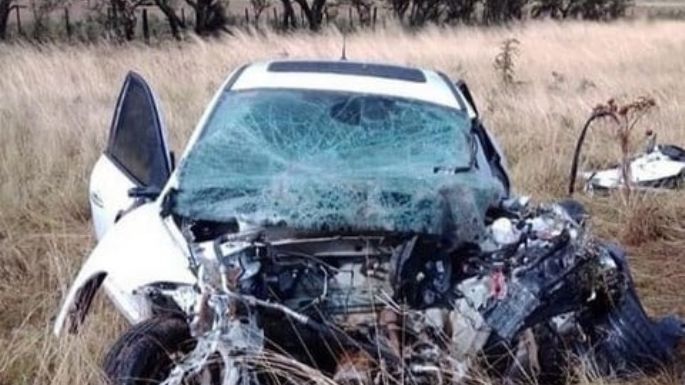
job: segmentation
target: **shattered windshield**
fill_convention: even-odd
[[[343,229],[437,232],[452,222],[457,211],[476,217],[501,193],[501,186],[475,169],[475,148],[468,118],[459,110],[415,100],[384,96],[344,92],[315,90],[258,89],[246,91],[229,91],[223,95],[197,142],[179,167],[179,186],[174,206],[176,214],[195,219],[222,221],[237,219],[259,225],[278,224],[308,229]]]

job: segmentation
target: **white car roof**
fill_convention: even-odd
[[[289,61],[272,61],[255,63],[245,67],[231,86],[231,90],[241,90],[270,88],[313,89],[354,92],[394,96],[415,99],[463,110],[453,91],[441,75],[433,71],[383,64],[342,61]]]

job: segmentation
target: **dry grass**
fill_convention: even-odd
[[[120,82],[128,69],[140,71],[160,93],[176,150],[192,129],[209,98],[227,74],[243,62],[284,56],[338,58],[342,37],[333,31],[317,36],[304,34],[258,37],[243,35],[221,41],[202,41],[151,48],[140,46],[34,46],[0,46],[0,310],[0,385],[93,383],[101,354],[124,325],[100,302],[81,336],[56,339],[48,333],[60,299],[92,243],[86,194],[88,174],[102,147]],[[386,61],[436,68],[468,81],[485,116],[486,124],[496,133],[508,155],[517,191],[542,199],[553,199],[564,194],[573,144],[580,126],[596,103],[612,97],[651,95],[660,106],[643,127],[655,130],[661,140],[685,145],[685,22],[642,23],[627,24],[536,24],[508,29],[429,29],[413,35],[393,28],[348,37],[349,58]],[[685,278],[685,200],[681,192],[640,198],[625,207],[618,196],[588,200],[596,231],[606,237],[628,242],[639,289],[650,312],[657,314],[673,312],[685,317],[685,299],[680,294]],[[515,78],[523,84],[504,92],[491,65],[502,40],[515,36],[521,43]],[[598,128],[590,135],[585,154],[595,164],[617,161],[620,151],[609,135]],[[679,373],[672,371],[646,383],[675,384],[684,381]],[[580,383],[604,384],[608,382],[582,375]]]

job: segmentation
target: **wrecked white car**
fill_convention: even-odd
[[[484,128],[465,83],[453,83],[441,73],[396,66],[338,61],[280,61],[248,65],[231,74],[203,116],[176,168],[166,142],[164,128],[153,93],[138,75],[129,74],[119,99],[107,147],[92,174],[90,197],[98,243],[69,290],[54,327],[57,334],[65,327],[77,331],[99,286],[133,325],[109,350],[103,368],[113,384],[210,384],[333,383],[380,384],[387,380],[433,385],[466,381],[476,367],[485,368],[495,378],[537,378],[542,384],[563,379],[570,356],[591,360],[601,373],[622,375],[661,367],[672,360],[684,326],[676,318],[650,321],[638,301],[623,251],[594,237],[584,229],[585,211],[574,201],[537,206],[511,195],[504,157]]]

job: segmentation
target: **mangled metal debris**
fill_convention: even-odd
[[[663,188],[672,189],[681,187],[685,181],[685,150],[675,145],[657,145],[656,134],[651,130],[646,130],[646,144],[644,152],[635,155],[631,154],[631,144],[633,131],[643,117],[656,106],[656,101],[651,98],[642,96],[629,103],[619,104],[613,99],[604,104],[597,105],[583,127],[577,141],[572,162],[569,187],[568,191],[570,195],[574,193],[581,151],[584,144],[587,133],[593,122],[600,120],[607,120],[611,125],[621,152],[621,163],[607,169],[590,171],[582,174],[584,181],[584,188],[586,192],[599,192],[620,189],[628,193],[632,190],[652,191]]]
[[[200,271],[195,303],[186,315],[192,320],[191,336],[199,342],[191,352],[178,363],[164,384],[181,384],[183,379],[207,369],[217,351],[222,363],[221,384],[235,384],[241,369],[259,376],[260,370],[241,368],[240,364],[260,356],[263,352],[283,349],[294,359],[320,369],[339,383],[376,384],[383,375],[421,384],[455,383],[470,377],[475,367],[485,359],[494,376],[562,378],[571,356],[596,363],[602,374],[625,374],[659,368],[674,357],[676,344],[683,333],[682,324],[671,317],[654,323],[639,305],[623,252],[590,236],[578,215],[575,201],[549,206],[501,207],[502,216],[489,219],[488,235],[479,243],[466,245],[456,249],[445,249],[438,239],[429,237],[347,236],[309,238],[264,228],[247,235],[220,237],[195,244]]]
[[[630,162],[631,185],[639,189],[674,189],[682,187],[685,183],[685,149],[674,145],[657,145],[634,157]],[[609,169],[587,172],[583,174],[585,181],[585,190],[589,192],[596,192],[622,188],[626,186],[623,180],[620,167],[617,166]]]
[[[104,370],[112,384],[137,385],[145,383],[247,385],[285,383],[375,385],[394,382],[437,385],[465,383],[483,369],[488,377],[534,380],[544,384],[563,379],[574,357],[594,363],[602,375],[625,375],[659,368],[673,360],[675,346],[683,336],[683,323],[673,317],[653,322],[639,304],[623,251],[594,237],[586,226],[586,211],[574,200],[538,206],[511,194],[505,158],[480,121],[468,88],[461,82],[456,86],[439,73],[402,67],[350,62],[275,62],[250,65],[232,75],[214,100],[174,173],[154,97],[143,80],[132,74],[126,81],[106,154],[95,167],[90,197],[99,243],[81,269],[56,320],[56,333],[66,324],[75,329],[83,320],[101,282],[118,309],[134,324],[107,353]],[[122,179],[135,184],[128,197],[103,195],[104,187],[126,192],[130,184],[112,186]],[[139,117],[147,101],[151,116]],[[130,164],[120,156],[135,153]]]

